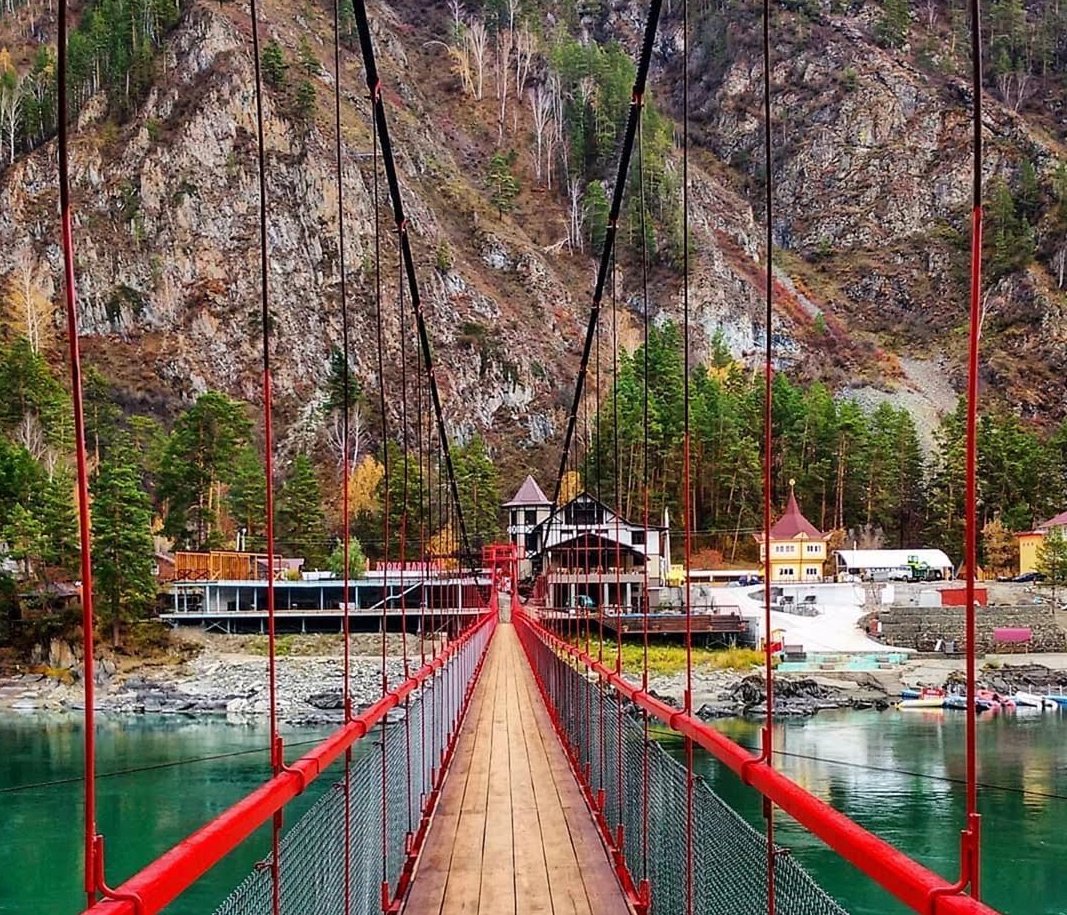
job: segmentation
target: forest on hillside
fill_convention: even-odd
[[[836,533],[837,542],[890,547],[942,547],[958,564],[962,550],[964,497],[964,402],[943,419],[935,434],[936,453],[925,458],[911,414],[886,401],[869,413],[848,398],[836,397],[823,383],[800,384],[777,371],[772,384],[773,483],[772,502],[780,511],[793,479],[801,508],[820,530]],[[618,382],[579,418],[579,436],[590,444],[582,465],[588,487],[610,506],[618,503],[628,517],[641,518],[647,477],[651,523],[660,523],[666,507],[676,528],[683,523],[684,360],[680,328],[668,323],[649,328],[648,345],[620,355]],[[720,551],[727,560],[754,557],[753,534],[762,529],[763,375],[735,361],[721,339],[713,340],[711,360],[693,368],[690,380],[692,523],[697,545]],[[984,561],[994,570],[1009,571],[1017,555],[1011,532],[1027,530],[1067,508],[1067,423],[1044,435],[1005,410],[991,409],[981,415],[979,429],[979,522],[983,529]]]
[[[94,569],[102,624],[144,618],[156,603],[155,552],[174,549],[264,549],[266,480],[257,409],[217,392],[204,392],[167,426],[152,416],[122,413],[107,380],[90,368],[85,377],[85,419],[91,471]],[[773,503],[780,508],[792,479],[806,515],[821,529],[868,546],[938,546],[959,559],[963,516],[963,403],[941,423],[935,455],[925,460],[910,414],[885,403],[869,413],[818,383],[803,385],[778,372],[773,381]],[[427,426],[390,430],[385,448],[364,391],[343,375],[343,359],[335,354],[323,426],[334,431],[312,448],[287,457],[277,477],[275,523],[278,553],[304,558],[306,568],[340,571],[342,449],[338,431],[347,389],[355,433],[348,455],[353,569],[361,575],[367,559],[454,555],[460,545],[440,461],[425,445],[433,441]],[[68,393],[40,350],[22,335],[0,346],[0,559],[5,621],[45,599],[48,583],[76,579],[78,558],[71,403]],[[682,526],[683,358],[677,325],[651,326],[647,345],[620,355],[618,382],[591,398],[579,423],[580,473],[586,489],[640,524],[646,484],[652,524],[669,508],[675,528]],[[698,546],[718,550],[726,560],[752,560],[761,518],[763,376],[744,368],[717,339],[708,362],[694,368],[690,380],[694,519]],[[984,563],[1006,572],[1014,560],[1013,532],[1030,528],[1067,505],[1067,424],[1045,436],[1009,414],[994,410],[981,417],[979,471]],[[467,535],[475,548],[502,535],[502,485],[486,444],[477,436],[452,450]]]
[[[145,618],[157,603],[156,553],[174,550],[265,549],[266,485],[260,418],[255,407],[210,390],[201,395],[166,427],[153,416],[123,413],[106,378],[90,367],[85,376],[84,407],[91,482],[94,577],[101,625]],[[49,585],[78,579],[79,546],[75,498],[73,418],[70,396],[42,353],[24,336],[0,346],[0,571],[0,642],[22,611],[47,604]],[[368,559],[455,555],[459,540],[437,455],[416,448],[417,429],[399,430],[383,452],[380,435],[360,431],[369,411],[351,378],[349,476],[351,571],[362,576]],[[343,359],[335,358],[324,425],[332,431],[314,449],[289,456],[275,480],[275,550],[283,556],[304,558],[304,568],[341,572],[343,450],[340,419],[344,403]],[[468,537],[474,549],[500,536],[501,488],[483,439],[476,437],[451,450]],[[389,543],[382,542],[388,519]]]

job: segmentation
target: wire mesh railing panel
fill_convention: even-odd
[[[693,796],[692,879],[687,864],[687,769],[651,735],[646,739],[645,713],[625,702],[612,689],[556,651],[524,626],[519,626],[523,640],[573,762],[586,779],[594,800],[603,789],[603,817],[614,839],[622,831],[622,848],[634,885],[648,880],[652,915],[679,915],[686,912],[690,892],[695,915],[764,915],[767,911],[767,839],[724,802],[701,777],[695,778]],[[784,915],[844,915],[844,911],[783,848],[775,855],[776,909]]]
[[[397,892],[409,861],[413,836],[424,824],[425,806],[441,777],[441,765],[462,716],[471,683],[492,631],[486,627],[392,711],[384,723],[372,731],[353,748],[350,759],[341,769],[338,779],[284,835],[280,847],[280,912],[284,915],[381,915],[384,883],[391,899]],[[215,915],[268,915],[273,911],[271,861],[262,861],[218,908]]]

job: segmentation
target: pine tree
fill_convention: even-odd
[[[309,79],[302,79],[298,85],[296,90],[294,106],[294,112],[298,120],[308,124],[313,120],[316,108],[316,90],[314,85]]]
[[[45,556],[48,549],[48,536],[44,525],[38,517],[24,505],[16,504],[10,514],[9,518],[0,535],[7,546],[7,555],[20,566],[22,578],[27,581],[35,581],[41,576]]]
[[[47,548],[43,558],[47,564],[68,575],[76,573],[80,548],[80,539],[74,495],[74,478],[65,468],[60,470],[44,484],[38,502],[38,516],[44,528],[47,539]]]
[[[243,532],[243,549],[251,551],[265,550],[264,536],[266,515],[266,478],[263,462],[257,450],[250,446],[245,446],[238,452],[235,460],[227,494],[227,510],[238,533]]]
[[[0,530],[8,523],[16,506],[29,504],[38,487],[41,473],[40,468],[25,448],[12,442],[0,434]]]
[[[334,347],[331,351],[329,358],[329,367],[326,385],[326,393],[327,397],[325,408],[328,413],[343,412],[346,398],[346,389],[349,408],[354,408],[359,401],[361,394],[361,388],[349,361],[346,383],[346,371],[344,354],[340,348]]]
[[[283,49],[276,40],[272,39],[264,47],[261,60],[263,73],[267,83],[276,88],[281,87],[284,83],[289,65],[286,61]]]
[[[982,530],[982,543],[985,566],[988,571],[997,576],[1014,574],[1018,558],[1018,549],[1014,534],[1004,526],[998,515],[985,524]]]
[[[606,236],[610,211],[610,204],[603,183],[599,180],[588,183],[584,197],[584,204],[586,211],[586,224],[589,228],[591,249],[597,256],[603,248]]]
[[[96,586],[98,620],[111,627],[113,644],[119,646],[122,625],[145,618],[155,602],[156,592],[150,500],[140,485],[135,459],[127,449],[118,449],[103,462],[93,483],[92,530],[93,573]]]
[[[401,554],[401,543],[403,538],[403,557],[406,562],[418,557],[424,504],[420,504],[420,490],[425,497],[428,490],[423,479],[420,464],[412,454],[403,452],[394,442],[389,444],[389,523],[390,527],[389,548],[389,561],[399,561]]]
[[[301,70],[309,77],[316,77],[321,71],[321,65],[316,55],[306,34],[303,34],[298,47],[298,62]]]
[[[363,578],[366,573],[366,559],[359,540],[350,537],[349,546],[349,579],[356,579]],[[344,579],[344,544],[339,542],[330,555],[327,561],[327,567],[336,577]]]
[[[1067,538],[1062,527],[1053,527],[1047,533],[1038,547],[1036,558],[1036,567],[1038,572],[1045,576],[1045,581],[1053,587],[1053,599],[1055,603],[1057,590],[1067,579]]]
[[[908,0],[885,0],[881,17],[876,26],[876,36],[879,43],[886,47],[893,48],[901,48],[907,41],[910,28],[910,14],[908,6]]]
[[[208,549],[221,544],[222,537],[217,518],[223,484],[230,482],[239,450],[248,442],[251,426],[243,405],[217,392],[207,392],[199,397],[195,405],[179,417],[166,447],[160,478],[160,496],[166,501],[167,511],[164,531],[181,545],[196,550]]]
[[[310,459],[306,454],[299,454],[295,460],[279,494],[276,522],[278,533],[278,544],[286,555],[303,557],[306,569],[324,569],[328,556],[328,550],[325,515],[323,510],[320,486]]]
[[[490,187],[490,198],[493,205],[498,210],[498,214],[501,219],[505,212],[511,212],[514,207],[514,202],[519,192],[520,186],[518,180],[512,172],[512,168],[518,156],[513,149],[506,154],[497,151],[491,158],[489,166],[488,179]]]
[[[497,470],[481,437],[475,436],[467,444],[453,452],[455,475],[465,522],[473,544],[479,544],[492,541],[501,532],[500,509],[501,500]]]
[[[85,372],[83,386],[85,426],[87,444],[92,448],[95,460],[98,464],[111,441],[118,432],[122,418],[122,412],[115,402],[111,386],[100,371],[90,366]]]

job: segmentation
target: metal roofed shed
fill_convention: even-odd
[[[901,580],[924,581],[951,580],[954,576],[954,565],[945,552],[938,549],[885,549],[865,550],[835,550],[836,573],[838,581],[870,580],[875,581]]]

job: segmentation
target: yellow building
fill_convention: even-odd
[[[804,517],[797,503],[791,479],[791,491],[785,511],[770,530],[770,581],[778,583],[818,582],[823,581],[829,536],[821,532]],[[755,537],[760,544],[760,559],[764,574],[766,574],[767,558],[762,532]]]
[[[1036,571],[1037,567],[1037,552],[1049,530],[1056,527],[1067,528],[1067,510],[1037,526],[1034,530],[1017,534],[1019,550],[1019,574]]]

